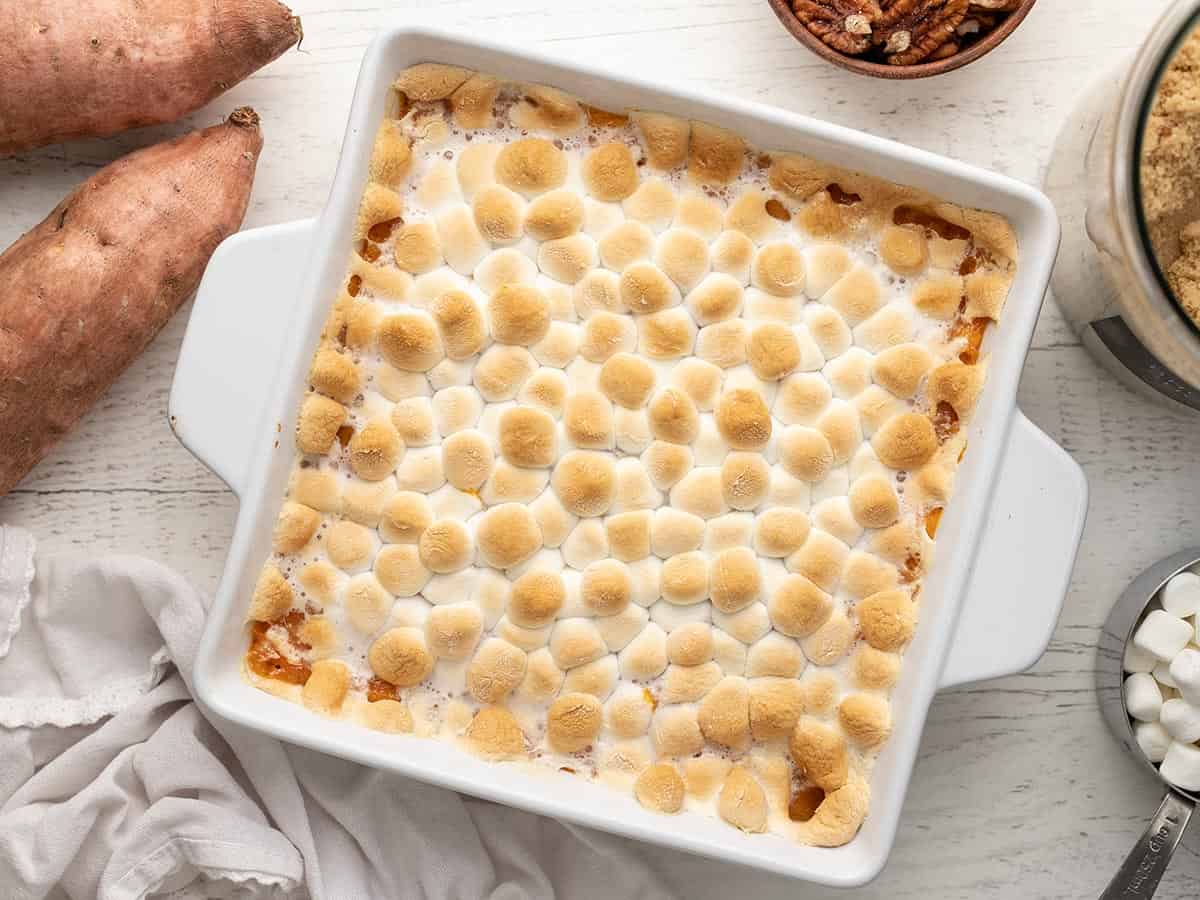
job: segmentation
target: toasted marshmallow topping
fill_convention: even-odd
[[[565,769],[612,784],[656,812],[702,811],[746,832],[775,831],[821,847],[848,842],[867,813],[870,765],[893,727],[889,697],[919,619],[919,588],[986,373],[981,329],[999,316],[1015,267],[1015,239],[1002,219],[789,153],[764,154],[721,126],[643,111],[602,111],[548,85],[521,84],[454,66],[423,62],[396,78],[397,114],[378,129],[346,273],[313,358],[295,426],[296,463],[272,536],[272,551],[248,602],[253,635],[246,674],[323,716],[351,717],[380,732],[444,737],[485,758]]]

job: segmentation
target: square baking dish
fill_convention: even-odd
[[[830,885],[860,886],[881,871],[892,845],[928,706],[939,688],[1019,671],[1037,660],[1049,640],[1066,590],[1086,511],[1087,487],[1078,465],[1015,409],[1021,371],[1057,250],[1059,225],[1048,199],[1024,184],[896,143],[760,105],[672,88],[470,38],[405,25],[379,34],[364,57],[330,198],[320,217],[236,234],[219,247],[202,282],[187,330],[170,397],[170,422],[181,442],[234,489],[241,504],[226,564],[202,640],[194,676],[197,697],[210,713],[284,740],[538,813],[677,848]],[[988,334],[989,378],[972,420],[956,490],[939,530],[938,555],[925,580],[920,622],[892,698],[894,729],[871,774],[871,809],[859,834],[846,846],[830,849],[800,846],[778,835],[747,835],[694,812],[667,818],[641,808],[633,797],[564,773],[529,771],[482,760],[444,741],[370,731],[350,722],[329,720],[250,686],[240,673],[245,644],[244,614],[290,472],[294,421],[313,349],[341,278],[377,125],[385,113],[391,81],[401,69],[421,61],[444,62],[561,88],[602,109],[644,108],[722,124],[763,149],[793,151],[928,191],[946,200],[999,213],[1010,220],[1021,246],[1016,277],[1001,321]]]

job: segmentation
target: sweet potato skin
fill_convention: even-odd
[[[262,140],[254,110],[242,107],[224,123],[140,150],[113,162],[77,188],[40,223],[0,255],[0,496],[10,490],[87,411],[195,290],[211,254],[225,237],[239,229],[247,204]]]
[[[0,154],[5,156],[71,138],[105,136],[133,127],[170,122],[198,108],[286,51],[301,38],[300,23],[279,0],[23,0],[0,5]]]

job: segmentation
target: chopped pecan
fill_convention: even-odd
[[[998,13],[1005,13],[1014,11],[1020,6],[1020,0],[969,0],[970,11],[973,13],[983,11]]]
[[[911,65],[926,59],[955,36],[956,30],[966,17],[970,0],[888,0],[875,26],[874,41],[882,47],[887,60],[891,65]]]
[[[863,53],[869,49],[872,43],[873,25],[882,13],[876,0],[793,0],[793,11],[812,33],[829,46],[843,53],[854,55]]]
[[[948,58],[958,53],[961,49],[960,43],[952,40],[945,43],[936,49],[927,59],[934,61]]]

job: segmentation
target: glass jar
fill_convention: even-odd
[[[1063,246],[1052,284],[1057,302],[1080,335],[1082,342],[1130,387],[1180,412],[1200,412],[1200,330],[1174,298],[1151,247],[1140,198],[1140,170],[1142,139],[1161,76],[1172,61],[1176,51],[1200,23],[1200,0],[1179,0],[1160,19],[1134,57],[1103,77],[1081,101],[1060,133],[1046,178],[1046,190],[1058,209],[1063,228]]]

